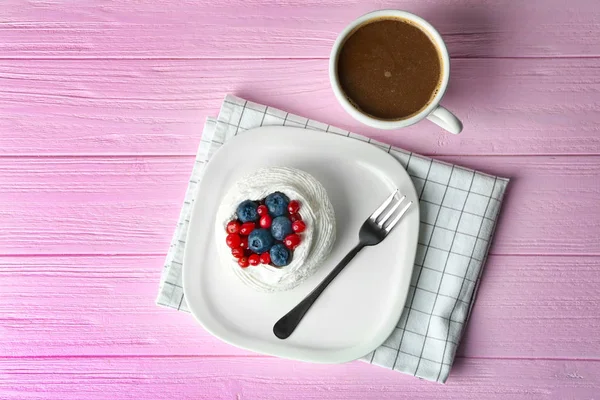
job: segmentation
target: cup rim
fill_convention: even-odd
[[[332,88],[336,97],[346,112],[362,123],[369,126],[382,129],[395,129],[412,125],[420,121],[425,118],[437,108],[447,88],[450,70],[450,61],[447,48],[439,32],[428,22],[422,18],[409,12],[405,11],[390,9],[380,10],[367,13],[356,19],[344,28],[337,37],[330,54],[329,61],[329,77]],[[427,33],[434,42],[439,52],[442,59],[442,78],[438,92],[428,106],[418,113],[409,118],[397,120],[385,120],[374,118],[359,110],[351,104],[342,90],[337,74],[337,63],[340,49],[342,45],[351,32],[368,21],[374,19],[382,18],[383,17],[400,18],[408,20],[416,24]]]

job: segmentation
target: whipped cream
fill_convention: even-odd
[[[222,264],[231,268],[236,276],[249,286],[257,290],[267,292],[282,291],[292,289],[314,273],[330,253],[335,240],[335,217],[333,207],[323,186],[312,176],[301,170],[283,167],[268,167],[260,169],[241,179],[232,186],[224,197],[217,212],[215,223],[216,239],[219,255]],[[306,224],[306,230],[301,234],[302,242],[293,252],[291,264],[280,268],[263,264],[241,268],[231,254],[231,250],[226,244],[226,224],[236,218],[235,213],[237,206],[244,200],[259,200],[276,191],[286,194],[290,199],[299,201],[301,205],[299,213]]]

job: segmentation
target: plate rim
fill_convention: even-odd
[[[390,317],[378,334],[366,345],[357,345],[341,349],[323,350],[311,350],[303,349],[293,346],[288,347],[286,352],[272,351],[272,346],[255,341],[253,345],[246,345],[246,340],[241,344],[222,332],[230,332],[227,328],[209,313],[202,312],[193,305],[187,302],[188,309],[194,318],[205,330],[218,339],[235,347],[254,352],[288,359],[315,363],[334,364],[347,362],[359,359],[370,353],[382,345],[395,329],[402,315],[407,299],[411,280],[414,269],[413,267],[406,283],[406,295],[396,309],[400,310],[394,314],[393,318]],[[207,164],[203,173],[205,176],[212,162],[229,143],[249,139],[242,139],[248,136],[267,135],[272,131],[278,131],[276,135],[282,135],[281,131],[288,131],[290,135],[295,134],[318,136],[327,140],[342,140],[347,137],[305,128],[283,126],[262,126],[245,131],[242,135],[237,135],[228,140],[217,149]],[[402,164],[390,154],[376,145],[355,138],[349,137],[352,141],[343,141],[344,145],[367,149],[371,152],[376,152],[388,162],[393,162],[404,175],[403,179],[409,182],[414,198],[418,200],[417,193],[411,178]],[[186,278],[191,267],[187,259],[191,257],[190,246],[185,245],[182,269],[182,280],[183,292],[186,299],[192,297],[187,294],[192,290],[189,286],[191,280]],[[190,239],[191,228],[198,217],[197,207],[194,202],[186,235],[186,244]],[[416,258],[420,225],[421,221],[417,220],[411,262],[413,266]],[[416,208],[416,214],[420,216],[420,206],[417,200],[412,206]],[[201,182],[196,189],[196,195],[203,186]],[[385,174],[392,181],[396,181]]]

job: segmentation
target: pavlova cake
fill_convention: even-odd
[[[249,286],[255,289],[268,292],[289,290],[295,287],[315,272],[329,254],[335,241],[335,221],[334,210],[323,186],[313,177],[307,173],[297,169],[281,167],[266,167],[253,172],[235,183],[225,195],[216,215],[216,241],[221,262],[226,267],[231,268],[236,276]]]

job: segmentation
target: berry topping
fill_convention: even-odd
[[[260,255],[260,262],[263,264],[270,264],[271,262],[271,258],[269,252],[265,252]]]
[[[229,233],[238,233],[241,224],[236,220],[233,220],[229,222],[226,227],[226,231]]]
[[[294,214],[298,212],[300,208],[300,204],[298,201],[294,200],[293,200],[289,202],[288,206],[288,210],[290,214]]]
[[[265,228],[266,229],[270,228],[272,223],[272,219],[270,215],[266,214],[262,216],[261,215],[260,221],[259,223],[261,228]]]
[[[271,233],[273,237],[277,240],[282,241],[285,237],[293,232],[292,228],[292,224],[289,218],[285,216],[281,216],[273,219],[271,227]]]
[[[301,215],[299,213],[295,213],[290,215],[290,219],[292,222],[301,221],[302,219]]]
[[[239,231],[240,235],[247,236],[255,229],[255,223],[253,222],[247,222],[243,224],[242,224]]]
[[[306,228],[306,225],[303,221],[299,220],[292,223],[292,230],[296,233],[300,233],[304,232]]]
[[[282,267],[288,265],[291,260],[291,256],[290,251],[282,244],[280,243],[273,246],[270,251],[270,257],[271,261],[275,266]]]
[[[265,203],[268,208],[270,214],[274,217],[282,216],[287,214],[288,205],[290,201],[288,197],[284,194],[280,192],[274,192],[266,197]]]
[[[260,254],[265,252],[269,250],[273,245],[274,240],[271,234],[268,230],[264,229],[254,229],[250,234],[248,238],[248,248],[255,253]]]
[[[255,266],[261,264],[282,267],[289,265],[292,259],[294,250],[299,246],[302,241],[301,233],[305,232],[307,227],[299,212],[301,205],[299,201],[289,199],[283,192],[274,192],[262,199],[244,200],[238,205],[234,219],[226,224],[226,243],[231,249],[232,256],[236,259],[241,268],[246,268],[250,265]]]
[[[263,204],[259,206],[258,205],[257,212],[259,216],[267,215],[268,213],[268,207]]]
[[[226,236],[226,242],[227,246],[233,249],[234,248],[240,247],[241,243],[241,239],[239,235],[235,233],[231,233]]]
[[[238,264],[243,268],[247,268],[249,265],[249,261],[248,257],[243,257],[238,260]]]
[[[257,209],[258,207],[256,203],[250,200],[244,200],[237,208],[236,213],[239,220],[243,223],[257,221],[258,219],[258,214]]]
[[[298,247],[301,241],[300,236],[296,234],[290,234],[285,238],[284,243],[287,248],[291,250],[293,250]]]
[[[237,247],[232,249],[232,254],[234,258],[238,259],[243,257],[245,252],[243,247]]]
[[[253,254],[249,256],[248,259],[250,265],[255,266],[259,264],[260,262],[260,256],[257,254]]]

